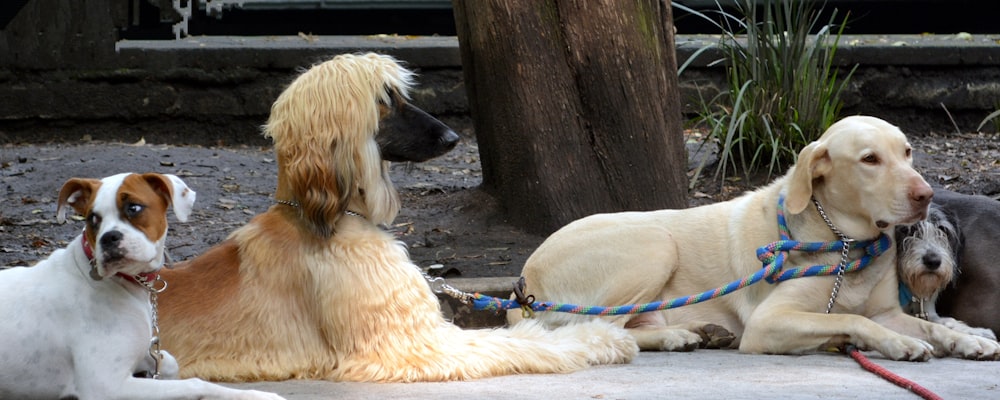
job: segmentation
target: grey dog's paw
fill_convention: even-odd
[[[734,334],[722,326],[714,324],[706,324],[700,328],[700,329],[697,333],[701,336],[702,340],[700,347],[702,348],[715,349],[728,348],[736,338]]]

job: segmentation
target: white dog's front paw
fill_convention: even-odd
[[[997,341],[978,336],[964,334],[951,345],[951,355],[967,359],[978,360],[1000,360],[1000,345]]]
[[[253,390],[246,390],[241,392],[241,396],[238,397],[239,400],[286,400],[282,396],[272,393]]]
[[[166,351],[161,351],[162,359],[160,363],[160,375],[161,379],[169,379],[171,380],[179,378],[179,365],[175,358],[171,354]]]
[[[902,335],[896,335],[893,337],[885,340],[879,343],[876,350],[888,358],[898,361],[926,361],[934,356],[934,347],[926,341],[911,337]]]

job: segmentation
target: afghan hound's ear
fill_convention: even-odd
[[[813,184],[816,179],[820,179],[828,173],[832,165],[826,145],[817,141],[808,145],[800,151],[797,162],[791,175],[787,188],[786,209],[791,214],[798,214],[805,210],[812,196]]]
[[[300,203],[302,215],[313,232],[322,237],[333,236],[338,221],[352,205],[361,208],[350,210],[362,213],[373,223],[384,224],[391,223],[400,208],[398,195],[389,177],[389,163],[380,159],[378,145],[370,135],[323,135],[333,141],[312,146],[303,146],[287,150],[281,157],[286,160],[296,160],[285,165],[285,176],[294,197]]]
[[[280,158],[288,161],[284,166],[282,179],[285,179],[294,199],[299,203],[303,219],[309,228],[319,237],[328,238],[334,234],[336,223],[346,210],[352,193],[357,184],[351,162],[344,162],[344,157],[337,151],[347,147],[335,143],[313,143],[284,147],[277,149]]]

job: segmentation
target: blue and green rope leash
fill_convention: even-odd
[[[723,286],[694,295],[676,298],[671,300],[609,307],[599,306],[586,306],[548,302],[535,303],[533,296],[523,294],[524,277],[514,286],[515,300],[502,299],[476,293],[471,295],[460,291],[444,283],[442,278],[427,278],[435,292],[448,294],[479,310],[501,311],[521,307],[527,318],[536,311],[553,311],[587,315],[622,315],[669,309],[697,303],[723,296],[763,280],[773,283],[800,277],[838,275],[838,282],[834,288],[827,311],[829,313],[836,296],[839,279],[844,273],[862,270],[891,246],[891,240],[884,232],[877,239],[860,242],[849,241],[831,224],[820,208],[820,214],[835,233],[841,236],[841,240],[828,242],[799,242],[790,239],[790,233],[785,219],[784,196],[779,196],[777,214],[779,233],[779,240],[757,249],[757,257],[763,264],[763,268],[751,275]],[[921,386],[871,362],[854,345],[848,345],[845,352],[867,370],[926,399],[941,399],[937,395]],[[827,252],[842,251],[844,259],[837,265],[821,265],[784,269],[783,265],[790,251],[817,252]],[[846,252],[853,244],[864,249],[865,253],[860,259],[846,263]]]

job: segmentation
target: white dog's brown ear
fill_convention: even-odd
[[[146,181],[161,194],[173,208],[175,217],[181,222],[186,222],[192,210],[194,202],[196,198],[196,192],[190,189],[185,182],[175,175],[168,174],[148,173],[141,176]]]
[[[71,206],[79,215],[86,215],[93,200],[93,195],[101,185],[101,181],[94,179],[72,178],[65,183],[61,188],[57,205],[56,216],[57,223],[61,224],[65,222],[66,205]]]
[[[812,142],[800,151],[798,159],[788,185],[786,201],[786,209],[791,214],[798,214],[805,210],[812,196],[813,186],[814,181],[823,177],[831,167],[831,162],[826,144],[818,142]]]

